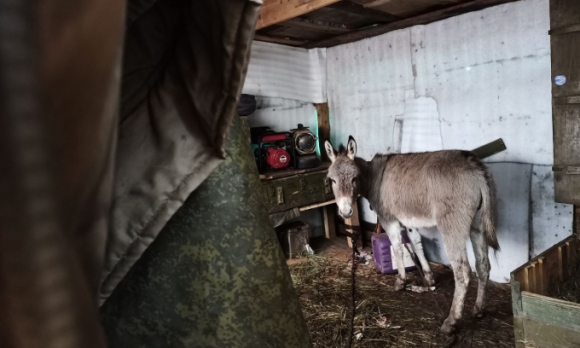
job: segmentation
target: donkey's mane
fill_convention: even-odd
[[[345,146],[341,143],[339,146],[338,150],[338,154],[343,155],[347,154],[346,153],[346,149]]]

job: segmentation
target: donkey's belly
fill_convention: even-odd
[[[425,228],[432,227],[436,226],[436,221],[433,219],[426,218],[422,218],[410,217],[412,218],[404,217],[398,217],[400,222],[406,227],[409,228]]]

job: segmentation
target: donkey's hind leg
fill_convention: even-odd
[[[404,290],[405,286],[406,278],[406,273],[404,263],[404,255],[403,251],[404,245],[402,244],[401,231],[400,223],[397,221],[385,223],[381,221],[381,225],[385,228],[392,245],[394,253],[393,257],[398,271],[398,277],[395,283],[395,291]]]
[[[447,229],[443,226],[439,226],[443,237],[445,248],[450,260],[454,275],[455,287],[453,299],[449,315],[441,327],[441,332],[445,334],[449,334],[453,331],[458,320],[462,318],[462,314],[467,290],[469,284],[471,271],[468,259],[466,244],[466,240],[469,234],[468,226],[464,229],[457,229],[457,225]]]
[[[407,228],[408,235],[413,245],[415,253],[420,263],[424,273],[427,282],[430,287],[435,284],[434,278],[428,262],[425,256],[421,236],[416,228],[411,229]]]
[[[473,315],[476,317],[482,317],[485,306],[485,297],[486,287],[489,279],[490,265],[488,251],[488,244],[480,224],[478,216],[477,215],[472,226],[470,235],[472,243],[475,258],[476,268],[478,279],[478,286],[477,297],[473,311]]]

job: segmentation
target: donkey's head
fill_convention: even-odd
[[[325,149],[332,164],[329,168],[327,177],[331,181],[333,190],[340,215],[344,218],[348,218],[352,216],[353,212],[353,204],[356,204],[356,198],[360,189],[360,183],[359,181],[360,171],[355,162],[357,147],[356,142],[352,136],[350,136],[346,149],[341,145],[338,152],[334,150],[332,144],[328,141],[325,142]]]

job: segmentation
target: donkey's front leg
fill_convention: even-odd
[[[427,282],[429,286],[433,286],[435,283],[432,271],[431,272],[430,266],[425,256],[423,247],[422,242],[421,236],[416,228],[412,229],[408,228],[408,235],[413,245],[415,253],[420,263],[424,273]]]
[[[404,263],[404,257],[403,250],[404,246],[401,239],[401,229],[400,225],[398,221],[385,223],[381,222],[387,233],[392,245],[394,253],[393,257],[398,270],[398,277],[395,283],[395,290],[399,291],[400,290],[405,290],[406,274]]]

